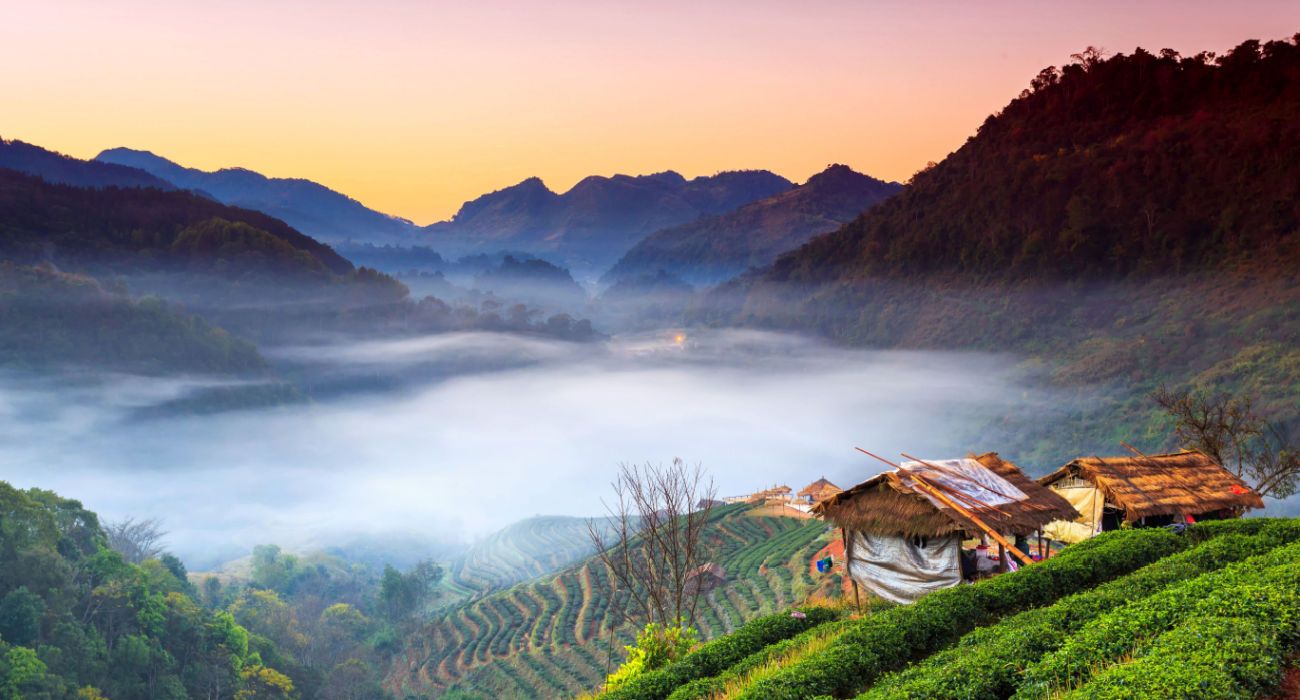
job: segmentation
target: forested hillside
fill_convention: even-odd
[[[568,696],[594,686],[605,674],[611,642],[606,633],[610,622],[616,620],[617,603],[611,605],[606,569],[598,561],[589,559],[558,574],[529,581],[440,614],[407,639],[388,672],[386,686],[398,696],[433,694],[467,698]],[[819,521],[763,516],[744,505],[717,508],[711,514],[706,538],[715,548],[715,560],[727,571],[727,583],[707,594],[701,602],[697,624],[705,639],[720,635],[759,615],[775,612],[801,601],[819,585],[809,573],[810,558],[821,546],[826,527]],[[616,667],[624,656],[622,645],[630,641],[628,628],[624,626],[614,634],[612,663]]]
[[[800,186],[751,203],[723,215],[702,217],[696,221],[652,233],[627,252],[602,279],[606,284],[655,275],[661,270],[696,285],[716,283],[730,278],[750,268],[768,265],[780,254],[798,247],[816,235],[831,232],[902,188],[899,184],[884,182],[856,172],[843,165],[832,165]]]
[[[325,245],[264,214],[230,207],[189,193],[135,188],[85,188],[49,183],[37,177],[0,168],[0,256],[23,262],[49,261],[61,265],[85,265],[127,271],[192,261],[195,249],[206,248],[248,260],[265,261],[286,274],[346,274],[354,267]],[[218,230],[215,222],[229,222]]]
[[[917,174],[903,191],[842,228],[778,259],[772,267],[720,289],[698,313],[701,318],[823,333],[846,343],[881,347],[974,348],[1017,354],[1059,386],[1083,391],[1073,433],[1053,438],[1057,453],[1112,449],[1118,434],[1164,441],[1150,392],[1160,385],[1251,394],[1277,420],[1294,424],[1300,377],[1300,272],[1300,49],[1294,41],[1245,42],[1225,56],[1135,53],[1104,58],[1087,51],[1066,67],[1045,69],[1023,94],[985,122],[963,147],[933,167]],[[1027,442],[1006,449],[1030,459],[1045,456],[1042,443]]]
[[[48,182],[84,187],[140,187],[168,190],[176,189],[173,184],[137,168],[119,164],[80,160],[21,141],[0,139],[0,167],[40,177]]]
[[[293,681],[272,664],[277,654],[273,643],[238,624],[231,614],[209,610],[198,603],[182,564],[174,557],[152,558],[133,565],[109,548],[97,516],[77,502],[40,489],[20,491],[0,481],[0,639],[0,698],[51,698],[288,698],[294,695]]]

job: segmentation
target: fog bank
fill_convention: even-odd
[[[204,567],[241,555],[260,542],[302,548],[399,534],[462,542],[533,514],[597,515],[618,462],[684,459],[710,470],[721,495],[741,494],[780,482],[798,488],[823,475],[843,486],[865,479],[882,468],[852,449],[857,444],[883,455],[955,456],[1000,448],[983,429],[1012,414],[1046,426],[1056,403],[1035,389],[1012,358],[968,353],[848,351],[797,336],[745,331],[714,331],[686,337],[665,331],[586,345],[488,333],[445,334],[418,339],[272,348],[267,353],[314,375],[385,377],[384,391],[339,394],[298,405],[211,415],[140,419],[138,409],[209,386],[202,378],[72,377],[58,383],[0,374],[0,478],[22,487],[39,486],[82,501],[105,518],[160,517],[170,532],[166,544],[193,566]],[[1037,472],[1057,465],[1022,465]]]

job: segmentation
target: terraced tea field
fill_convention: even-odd
[[[445,611],[411,638],[388,673],[386,686],[397,695],[512,698],[570,696],[596,686],[604,676],[610,643],[604,631],[610,615],[609,585],[602,567],[587,559],[556,574],[519,584]],[[823,545],[827,529],[822,522],[750,515],[748,505],[720,507],[711,514],[708,535],[718,554],[714,559],[728,571],[728,583],[709,593],[701,603],[698,623],[703,639],[724,635],[757,616],[778,611],[804,599],[818,584],[809,573],[808,559]],[[624,629],[613,640],[615,666],[622,659],[622,645],[630,641],[630,632]]]
[[[772,619],[760,620],[702,646],[674,664],[639,676],[600,697],[604,700],[798,699],[816,697],[892,700],[931,698],[1045,700],[1049,698],[1180,698],[1201,700],[1275,697],[1285,671],[1300,652],[1300,520],[1260,518],[1200,524],[1179,535],[1163,529],[1119,530],[1070,547],[1047,561],[984,582],[934,592],[915,602],[844,622],[828,619],[806,629],[791,624],[771,634]]]
[[[451,562],[442,581],[443,594],[441,602],[444,607],[456,605],[517,583],[549,574],[585,558],[592,553],[586,519],[566,516],[539,516],[523,520],[497,532],[471,547],[466,553]]]

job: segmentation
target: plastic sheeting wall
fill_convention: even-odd
[[[886,600],[898,603],[909,603],[934,590],[955,586],[961,582],[960,561],[960,539],[955,535],[925,538],[921,547],[914,538],[850,531],[850,547],[846,553],[849,575],[868,591]]]
[[[1050,539],[1072,544],[1093,537],[1100,530],[1104,504],[1104,497],[1100,490],[1087,483],[1087,485],[1051,486],[1052,490],[1067,500],[1081,515],[1074,521],[1054,521],[1043,528],[1043,535]]]

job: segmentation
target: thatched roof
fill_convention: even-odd
[[[1046,487],[1068,477],[1081,478],[1095,485],[1103,494],[1108,503],[1125,510],[1125,519],[1132,521],[1145,517],[1165,515],[1196,515],[1227,509],[1249,509],[1264,507],[1261,496],[1247,486],[1236,476],[1202,453],[1194,451],[1145,456],[1095,457],[1078,458],[1038,480]]]
[[[725,569],[720,565],[714,562],[709,562],[696,567],[687,573],[687,578],[689,579],[701,576],[710,576],[719,579],[726,580],[726,574]]]
[[[830,482],[823,476],[798,492],[798,497],[809,497],[815,502],[820,501],[842,491],[842,489]]]
[[[952,509],[938,507],[920,492],[907,485],[896,471],[887,471],[818,503],[812,510],[840,527],[880,534],[935,536],[959,531],[972,535],[983,531],[968,519]],[[1079,516],[1066,500],[1023,474],[1019,468],[994,453],[971,457],[985,468],[1004,479],[1026,495],[1024,500],[976,510],[974,514],[987,525],[1003,533],[1030,534],[1053,520],[1073,520]]]

